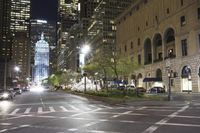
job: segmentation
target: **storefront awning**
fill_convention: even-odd
[[[147,77],[143,79],[143,82],[162,82],[162,79],[160,78],[151,77]]]

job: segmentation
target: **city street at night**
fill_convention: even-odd
[[[66,133],[70,132],[83,133],[170,133],[179,132],[186,133],[190,132],[195,133],[199,133],[200,127],[200,104],[194,101],[189,102],[171,101],[141,101],[124,104],[112,105],[106,104],[102,102],[74,95],[61,92],[46,92],[26,92],[21,95],[15,97],[13,101],[0,101],[0,133]]]

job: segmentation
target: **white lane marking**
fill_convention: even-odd
[[[18,108],[16,109],[12,112],[11,111],[10,115],[14,115],[21,109]]]
[[[87,110],[91,110],[91,109],[85,106],[83,108]]]
[[[179,113],[185,111],[188,107],[189,109],[189,105],[186,105],[182,107],[182,108],[175,112],[169,115],[165,118],[164,118],[157,122],[153,125],[148,128],[143,132],[141,133],[152,133],[158,129],[160,125],[164,125],[165,124],[171,119],[177,116]]]
[[[190,127],[200,127],[200,125],[192,124],[188,124],[174,123],[164,123],[160,125],[166,125],[177,126]]]
[[[8,129],[2,129],[4,130],[0,130],[0,133],[8,131]]]
[[[96,108],[96,106],[92,105],[88,105],[91,107]]]
[[[69,110],[64,107],[64,106],[60,106],[60,107],[63,111],[67,111]]]
[[[95,112],[101,110],[101,108],[99,108],[94,110],[83,112],[76,114],[70,116],[72,117],[77,116],[89,113]]]
[[[88,123],[82,126],[83,127],[87,127],[97,124],[99,122],[91,122],[89,123]]]
[[[102,107],[109,109],[114,109],[111,107],[103,105],[99,105]]]
[[[30,113],[31,109],[32,108],[27,108],[24,113],[25,114],[26,114]]]
[[[119,133],[121,132],[117,132],[105,131],[93,130],[88,130],[85,132],[90,133]]]
[[[143,106],[143,107],[138,108],[135,110],[143,110],[147,108],[148,107]]]
[[[42,107],[38,107],[38,113],[43,113],[43,108]]]
[[[123,113],[119,113],[118,115],[113,115],[112,118],[114,118],[124,115],[129,114],[133,111],[127,111]]]
[[[122,120],[119,122],[126,123],[137,123],[134,121]]]
[[[9,126],[13,124],[11,123],[0,123],[0,125],[5,126]]]
[[[22,128],[31,126],[29,125],[20,125],[19,127]]]
[[[20,128],[18,127],[13,127],[8,130],[14,130]]]
[[[55,112],[55,109],[53,107],[49,107],[50,112]]]
[[[71,108],[77,111],[81,110],[80,109],[72,105],[69,105]]]
[[[79,129],[73,128],[69,129],[67,130],[69,131],[77,131]]]

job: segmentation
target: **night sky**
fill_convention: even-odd
[[[43,19],[51,21],[56,21],[57,9],[57,1],[59,0],[31,0],[32,4],[31,14],[33,19]]]

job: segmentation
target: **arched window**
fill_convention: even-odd
[[[182,70],[182,73],[181,74],[182,78],[189,78],[189,77],[191,74],[191,70],[189,66],[184,66]]]
[[[147,64],[152,63],[152,51],[151,53],[152,50],[151,45],[151,41],[149,38],[145,40],[144,45],[144,64]]]
[[[156,72],[156,78],[158,78],[162,80],[162,73],[161,69],[157,69]]]

